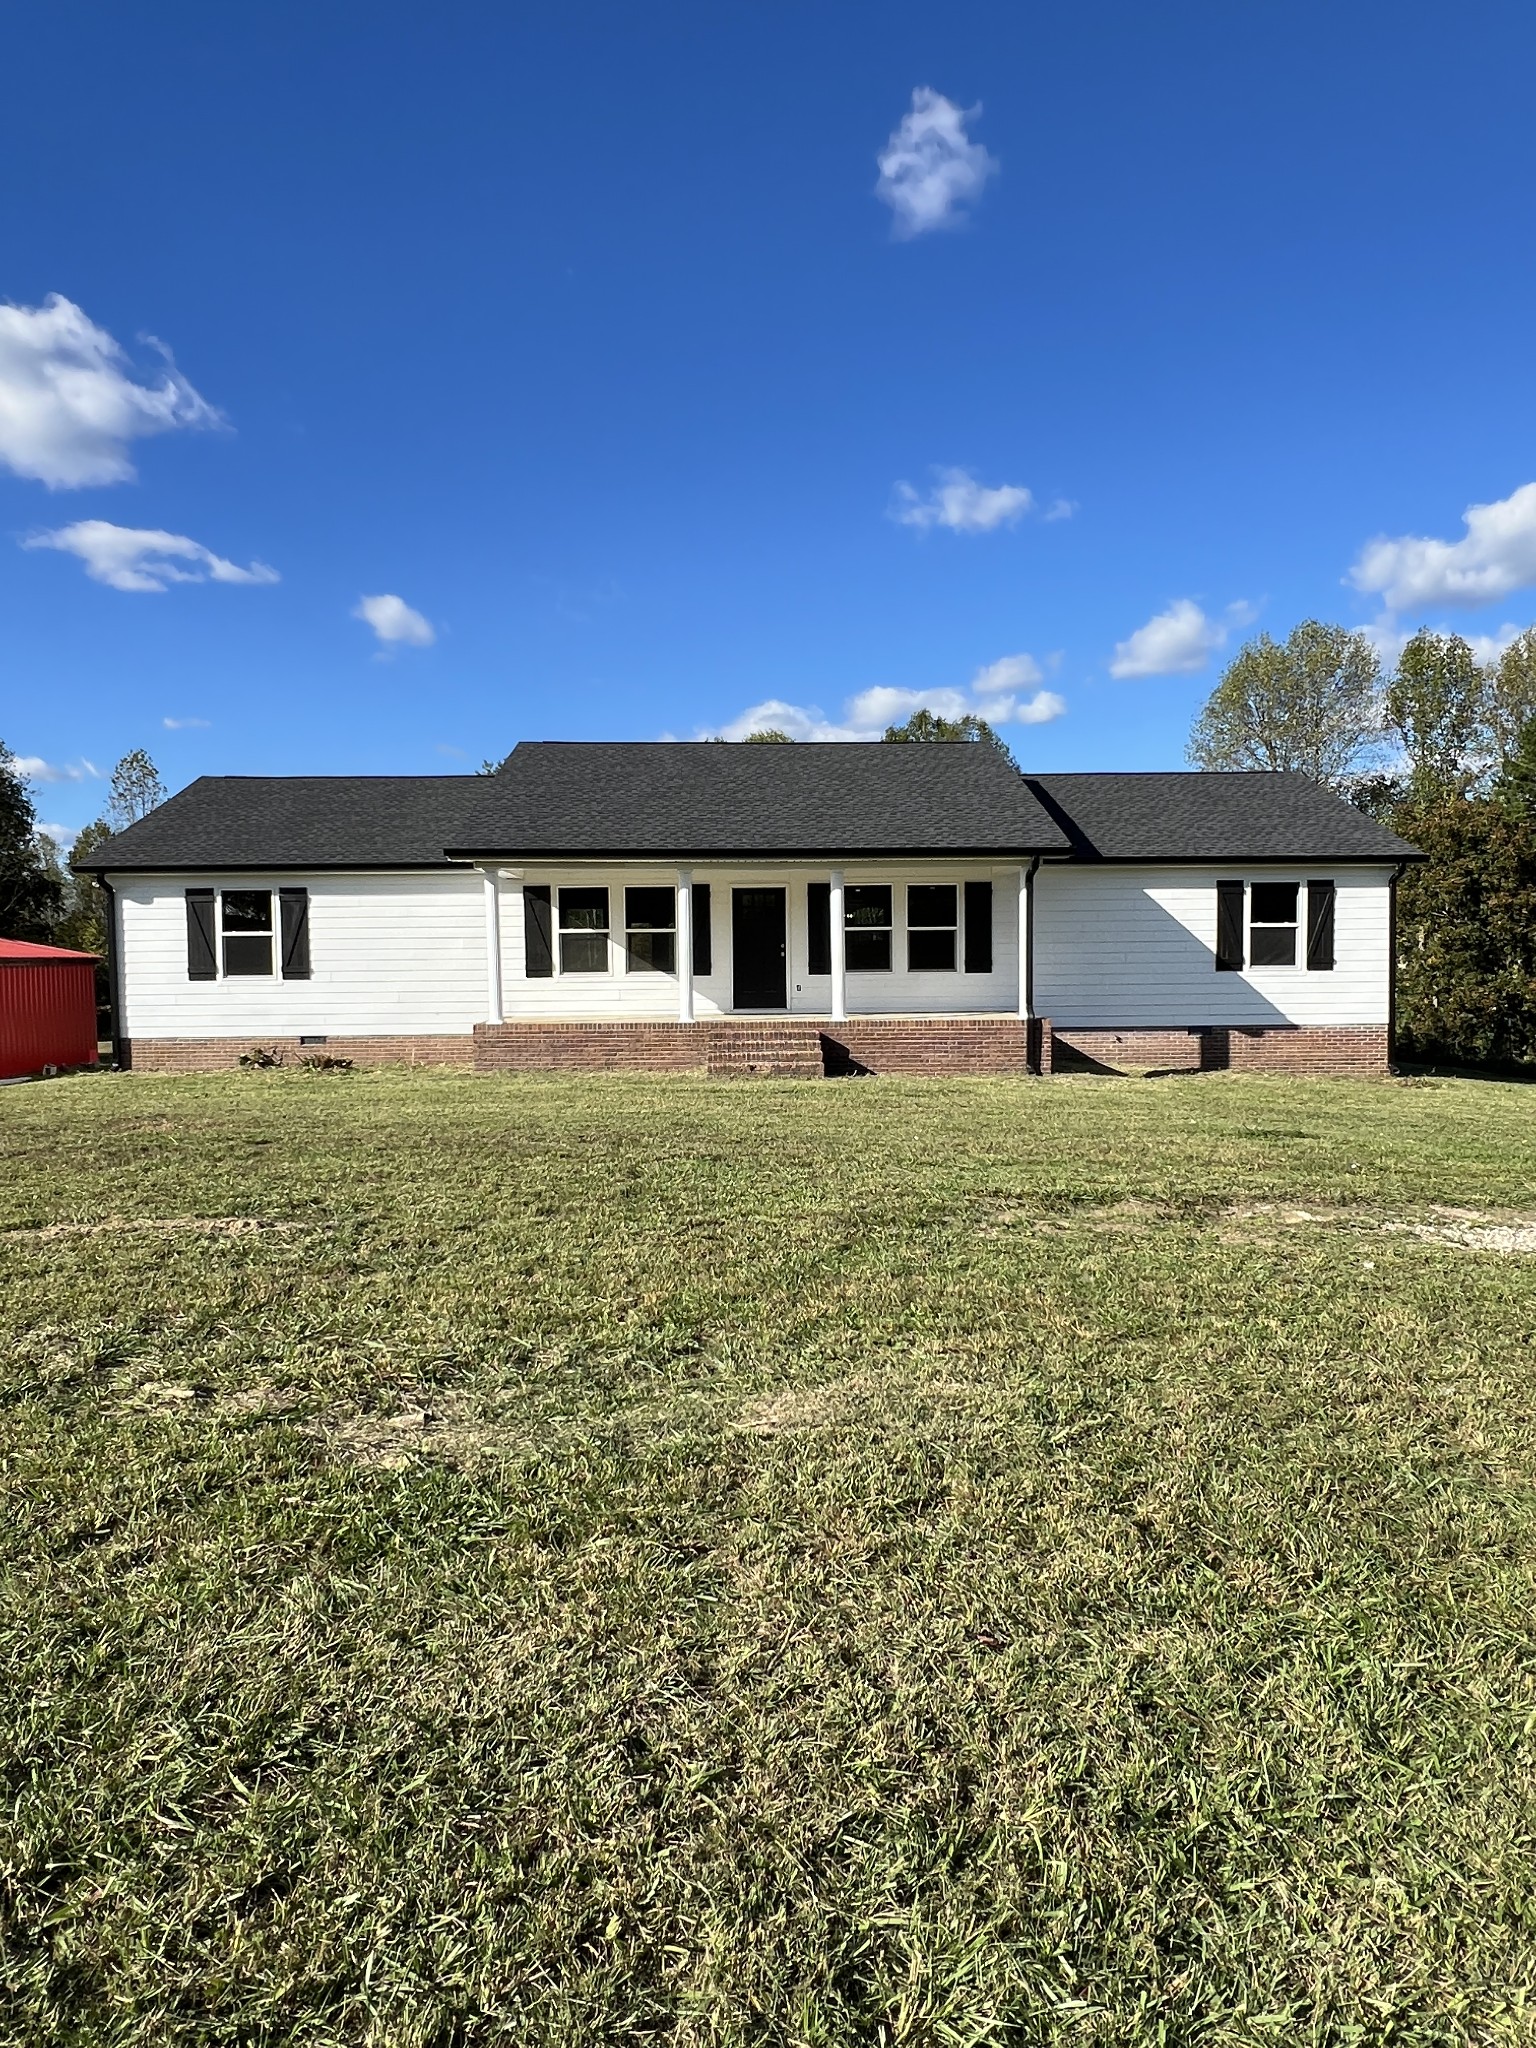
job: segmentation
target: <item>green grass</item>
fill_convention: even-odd
[[[431,2044],[1411,2044],[1536,2042],[1536,1257],[1477,1248],[1476,1230],[1536,1208],[1536,1091],[1452,1081],[1410,1086],[1270,1081],[763,1084],[276,1073],[199,1079],[89,1078],[0,1093],[0,1750],[0,2039],[11,2044]]]

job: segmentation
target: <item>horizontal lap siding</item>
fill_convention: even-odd
[[[1326,863],[1284,868],[1254,868],[1237,862],[1204,868],[1043,868],[1036,882],[1035,1009],[1063,1028],[1185,1028],[1203,1025],[1384,1026],[1389,1010],[1390,870],[1333,869]],[[1330,972],[1310,972],[1304,967],[1215,971],[1216,880],[1229,877],[1266,880],[1336,880],[1336,967]],[[1304,889],[1297,954],[1305,958]]]
[[[990,867],[945,868],[847,866],[846,884],[891,884],[894,898],[893,971],[847,975],[848,1006],[852,1012],[906,1015],[988,1012],[1015,1013],[1017,1006],[1017,870],[994,875]],[[523,880],[502,884],[501,903],[504,978],[503,1011],[507,1019],[659,1020],[676,1016],[679,990],[675,976],[626,973],[617,947],[618,969],[606,974],[528,978],[525,969],[522,885],[550,886],[556,921],[559,887],[608,886],[613,937],[620,940],[624,886],[673,885],[676,869],[654,867],[583,872],[529,867]],[[809,871],[730,869],[698,866],[693,871],[695,882],[710,884],[712,973],[694,977],[695,1011],[701,1017],[732,1013],[732,889],[736,886],[781,886],[787,888],[788,1006],[790,1015],[826,1016],[831,1002],[830,976],[808,974],[807,883],[826,879],[831,867]],[[958,971],[911,973],[905,969],[904,890],[909,883],[937,882],[962,888],[967,879],[993,882],[993,972],[983,975]]]
[[[478,872],[391,874],[297,874],[139,878],[119,882],[123,1031],[129,1039],[272,1039],[324,1034],[327,1038],[466,1034],[486,1015],[485,894]],[[188,980],[184,890],[188,885],[229,888],[304,887],[309,891],[311,977],[307,981],[237,977],[213,982]]]

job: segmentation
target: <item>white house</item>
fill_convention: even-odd
[[[1415,850],[1302,775],[1251,773],[1025,775],[988,745],[657,743],[524,743],[489,777],[203,778],[99,849],[88,863],[109,889],[118,1056],[138,1069],[226,1067],[255,1045],[349,1057],[495,1068],[652,1068],[781,1073],[1045,1070],[1084,1060],[1115,1068],[1244,1066],[1358,1074],[1386,1071],[1392,1026],[1394,880]]]

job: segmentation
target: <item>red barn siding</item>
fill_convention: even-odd
[[[97,1059],[95,981],[95,962],[93,956],[0,939],[0,1079],[40,1073],[44,1068],[93,1065]]]

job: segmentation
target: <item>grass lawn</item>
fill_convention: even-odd
[[[743,1084],[280,1072],[194,1079],[92,1078],[0,1091],[0,1748],[0,2039],[9,2044],[708,2044],[1403,2044],[1536,2042],[1536,1088],[1254,1080]]]

